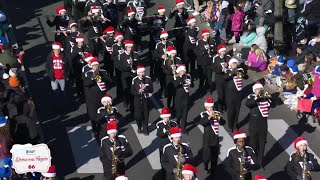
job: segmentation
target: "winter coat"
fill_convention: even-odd
[[[256,30],[257,35],[255,39],[252,44],[255,44],[259,46],[259,48],[260,48],[266,52],[267,50],[267,41],[265,36],[266,30],[266,28],[264,27],[257,27]]]
[[[262,59],[264,58],[260,57],[259,56],[258,60],[254,59],[251,63],[251,67],[254,68],[259,69],[261,71],[265,71],[267,68],[268,62]]]
[[[320,74],[315,74],[313,88],[312,87],[312,92],[316,97],[320,97]]]
[[[240,37],[240,41],[244,43],[245,46],[251,46],[253,43],[257,35],[256,32],[251,32],[246,36],[242,36]]]
[[[320,5],[320,1],[318,0],[313,0],[313,1],[306,5],[305,10],[301,15],[307,19],[307,20],[312,21],[319,20],[320,18],[320,11],[319,7]],[[300,8],[299,13],[302,9],[303,11],[304,4],[301,4],[299,8]]]
[[[243,28],[244,15],[243,11],[239,11],[237,12],[236,12],[230,16],[230,18],[232,22],[231,31],[236,32],[242,32]]]

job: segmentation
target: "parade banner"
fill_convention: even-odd
[[[12,154],[12,158],[13,166],[12,166],[18,174],[20,174],[30,172],[47,172],[49,168],[51,165],[51,154],[50,150],[46,144],[39,144],[35,145],[29,144],[22,145],[18,144],[15,144],[10,151]]]

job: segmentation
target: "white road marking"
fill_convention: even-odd
[[[291,155],[295,150],[293,144],[293,142],[298,136],[289,126],[283,119],[268,119],[268,130],[271,135],[275,138],[280,145],[284,148],[288,155]],[[308,151],[313,154],[314,154],[316,158],[318,161],[320,160],[318,156],[314,153],[310,147],[308,147]]]
[[[158,149],[159,145],[159,139],[156,135],[156,128],[151,132],[149,132],[149,136],[146,136],[142,134],[138,134],[137,132],[138,126],[137,128],[137,124],[131,124],[132,127],[144,151],[147,155],[147,158],[153,170],[157,170],[161,169],[160,158]],[[154,123],[153,125],[155,126]],[[149,125],[150,127],[150,124]]]

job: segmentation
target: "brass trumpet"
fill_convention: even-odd
[[[244,70],[242,69],[238,69],[236,73],[236,76],[240,78],[243,78],[245,74],[244,75]]]
[[[210,116],[215,119],[221,119],[222,118],[222,114],[221,113],[217,111],[214,111],[210,113]]]
[[[111,105],[107,105],[105,108],[105,109],[108,115],[109,114],[113,114],[114,111]]]
[[[270,99],[271,98],[271,94],[269,92],[261,90],[258,96],[258,100],[259,98]]]

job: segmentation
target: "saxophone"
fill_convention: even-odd
[[[311,174],[311,172],[307,170],[306,166],[307,164],[307,153],[305,152],[303,156],[303,163],[302,178],[304,180],[310,180]]]
[[[245,152],[244,149],[241,156],[240,165],[240,180],[245,180],[246,178],[247,171],[245,167],[246,160],[245,159]]]
[[[112,150],[113,148],[112,155],[112,174],[115,175],[117,174],[117,165],[118,159],[115,154],[115,151],[117,147],[116,146],[116,140],[114,139],[113,145]]]
[[[182,147],[179,143],[179,145],[178,160],[176,168],[177,168],[176,179],[177,180],[181,180],[182,178],[182,171],[183,165],[181,161],[180,160],[182,156]]]
[[[107,105],[105,108],[105,109],[108,115],[109,114],[113,114],[114,111],[111,105]]]

